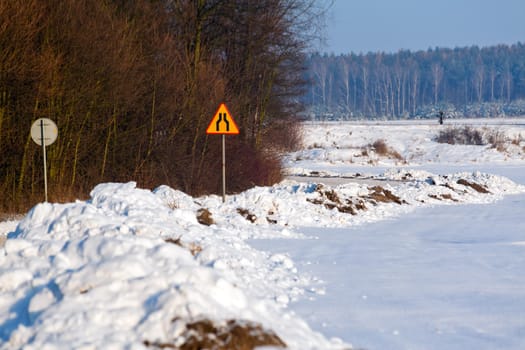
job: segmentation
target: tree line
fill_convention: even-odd
[[[438,48],[414,52],[403,50],[396,53],[386,53],[348,54],[339,56],[316,53],[309,55],[307,77],[311,85],[304,98],[305,103],[311,108],[311,113],[318,116],[326,115],[342,117],[406,117],[425,116],[428,112],[442,109],[468,116],[474,116],[482,112],[492,115],[506,113],[525,114],[525,44],[519,43],[512,45],[501,45],[480,48],[476,46],[452,49]],[[493,111],[483,111],[479,108],[472,110],[473,105],[490,105]]]
[[[18,210],[41,200],[43,195],[42,151],[29,138],[32,121],[42,117],[53,119],[59,128],[58,140],[47,149],[50,200],[57,200],[83,197],[98,182],[136,180],[140,186],[151,187],[166,184],[192,194],[219,192],[221,158],[219,137],[206,135],[205,130],[220,103],[225,101],[241,131],[241,135],[227,137],[229,191],[238,191],[252,185],[272,183],[280,178],[279,152],[295,146],[298,139],[293,117],[302,110],[299,98],[302,94],[304,53],[315,33],[313,26],[323,8],[314,0],[7,0],[0,2],[0,188],[2,195],[0,206],[5,210]]]

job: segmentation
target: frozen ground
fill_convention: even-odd
[[[397,123],[305,125],[305,150],[287,156],[288,175],[316,175],[316,179],[304,177],[269,187],[255,188],[228,198],[224,205],[217,196],[194,198],[164,186],[152,191],[137,189],[134,184],[101,184],[93,190],[89,201],[64,204],[38,204],[19,222],[1,222],[0,231],[8,236],[0,250],[0,349],[123,349],[152,349],[179,345],[195,340],[195,324],[208,319],[218,329],[228,329],[235,322],[276,336],[291,349],[341,349],[353,346],[369,349],[522,349],[525,345],[525,279],[521,273],[525,267],[525,230],[520,216],[525,208],[525,165],[521,135],[525,130],[520,120],[505,124],[483,121],[479,127],[494,128],[506,137],[502,147],[445,145],[433,142],[437,125]],[[382,138],[393,152],[383,156],[368,146]],[[359,183],[347,178],[358,177]]]
[[[304,149],[290,154],[287,158],[290,175],[308,175],[311,171],[325,175],[352,175],[356,172],[364,176],[369,172],[378,175],[378,167],[408,166],[412,167],[431,164],[444,165],[523,164],[525,160],[525,119],[490,119],[470,120],[449,120],[442,126],[427,121],[413,122],[397,122],[341,123],[337,122],[307,123],[304,127]],[[439,132],[448,128],[462,128],[466,126],[471,127],[483,133],[495,136],[498,140],[498,147],[489,144],[485,146],[467,145],[453,145],[433,142]],[[372,146],[377,140],[383,140],[388,149],[395,152],[382,156]],[[393,155],[398,154],[399,158]]]

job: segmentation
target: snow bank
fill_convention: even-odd
[[[225,204],[216,196],[194,198],[164,185],[153,191],[137,189],[135,183],[110,183],[97,185],[88,201],[63,204],[42,203],[34,207],[8,236],[0,253],[0,344],[2,349],[145,348],[152,344],[182,345],[188,338],[188,324],[205,320],[224,325],[231,320],[254,323],[274,332],[290,349],[337,349],[350,347],[336,339],[329,340],[310,329],[304,321],[287,310],[288,303],[308,295],[323,294],[322,283],[313,277],[300,273],[287,255],[266,253],[252,248],[245,240],[261,238],[304,238],[295,232],[294,227],[305,226],[341,227],[379,220],[429,205],[491,202],[507,194],[522,192],[524,188],[504,178],[480,173],[437,175],[421,171],[403,169],[386,172],[381,176],[398,184],[372,185],[350,182],[334,187],[317,183],[286,181],[271,187],[257,187],[228,198]],[[199,222],[199,213],[204,209],[211,214],[211,221],[204,225]]]
[[[194,211],[198,206],[185,194],[163,187],[154,192],[135,188],[135,183],[121,184],[101,184],[93,190],[89,201],[64,204],[43,203],[34,207],[9,236],[0,255],[0,340],[3,348],[66,349],[77,348],[146,348],[146,343],[180,344],[184,342],[183,333],[187,323],[205,319],[219,323],[229,320],[251,321],[273,330],[291,349],[342,348],[338,341],[327,341],[323,336],[310,330],[306,323],[283,308],[287,302],[301,293],[303,286],[313,282],[310,278],[298,276],[291,260],[281,255],[272,256],[252,249],[241,239],[244,235],[232,223],[226,227],[199,225]],[[190,241],[203,245],[195,258],[188,249],[173,243],[180,239],[183,245]]]

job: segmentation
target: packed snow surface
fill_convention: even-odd
[[[286,180],[271,187],[257,187],[228,197],[225,204],[218,195],[194,198],[164,185],[151,191],[137,188],[135,183],[104,183],[93,188],[90,200],[64,204],[39,203],[22,220],[0,223],[0,341],[0,349],[147,349],[162,345],[179,346],[189,339],[188,324],[206,319],[220,326],[232,320],[257,324],[276,335],[291,349],[349,349],[352,343],[372,349],[430,348],[440,349],[461,339],[461,346],[483,348],[485,339],[498,339],[505,348],[515,348],[524,335],[523,290],[511,286],[520,281],[514,272],[525,267],[523,256],[524,235],[514,234],[499,251],[509,274],[501,279],[482,278],[478,283],[491,284],[488,294],[498,296],[499,305],[505,308],[510,333],[493,325],[484,331],[475,313],[455,309],[456,323],[442,320],[436,332],[451,342],[440,342],[404,319],[415,319],[419,325],[432,322],[434,305],[472,298],[471,307],[491,301],[473,278],[469,288],[455,287],[434,278],[444,244],[460,238],[434,231],[425,236],[428,251],[419,251],[412,244],[409,256],[395,246],[411,244],[413,237],[403,233],[404,218],[414,217],[416,235],[428,228],[423,220],[417,222],[418,214],[436,208],[471,208],[473,203],[488,208],[507,202],[504,196],[525,193],[522,176],[511,179],[485,171],[507,164],[522,169],[524,127],[517,123],[493,126],[508,139],[508,147],[442,145],[432,140],[438,125],[405,125],[401,124],[359,125],[353,123],[305,124],[305,149],[287,156],[286,165],[290,175],[311,176],[298,181]],[[438,278],[453,278],[454,266],[475,277],[489,265],[474,252],[457,250],[453,262],[443,262],[446,273]],[[374,238],[375,227],[387,219],[402,223]],[[397,270],[408,274],[404,284],[386,288]],[[433,287],[448,287],[459,300],[445,300]],[[381,153],[368,146],[383,138],[391,152]],[[476,165],[466,171],[435,171],[452,165]],[[348,233],[357,228],[372,228],[361,240]],[[352,274],[333,276],[329,271],[345,274],[346,269],[332,269],[338,263],[347,263]],[[410,310],[415,302],[420,312],[400,316],[399,309]],[[494,232],[485,227],[478,239],[489,239]],[[478,323],[478,334],[461,322]],[[463,266],[463,260],[472,258],[479,263]],[[380,287],[370,291],[375,278],[380,278]],[[378,319],[398,324],[387,329]],[[325,182],[322,176],[340,179],[338,183]],[[494,337],[490,332],[504,333],[504,338]],[[345,280],[344,287],[336,285],[335,280]],[[437,218],[446,223],[446,212]],[[430,172],[420,165],[433,165]],[[478,235],[467,238],[476,242]],[[371,270],[381,275],[369,276]]]

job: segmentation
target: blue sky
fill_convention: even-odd
[[[327,14],[326,42],[319,51],[338,54],[352,52],[356,53],[374,51],[396,52],[400,49],[425,50],[431,47],[447,47],[451,48],[477,45],[481,47],[499,44],[512,44],[519,41],[525,44],[525,0],[336,0]]]

